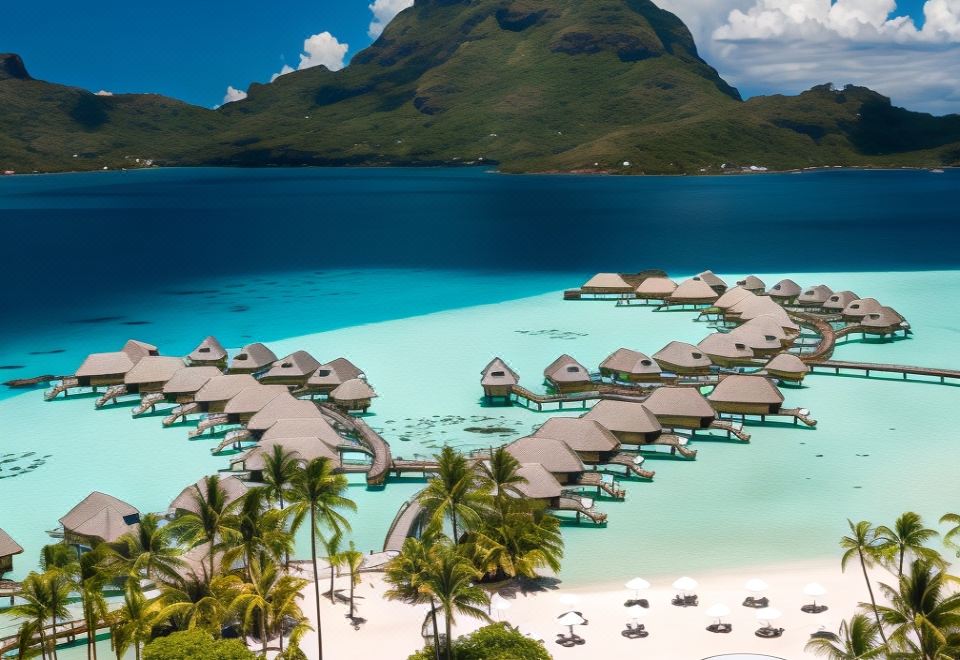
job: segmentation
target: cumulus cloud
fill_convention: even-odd
[[[368,6],[373,14],[373,18],[369,26],[368,31],[369,36],[374,39],[380,36],[387,24],[400,12],[410,7],[414,4],[414,0],[376,0]]]
[[[113,93],[109,91],[102,89],[95,93],[95,95],[100,96],[113,96]]]
[[[284,64],[280,71],[272,75],[269,82],[274,82],[278,77],[285,75],[294,71],[294,69],[288,65]]]
[[[247,91],[235,88],[232,86],[228,86],[223,101],[224,104],[242,100],[248,97]]]
[[[350,45],[341,43],[330,32],[326,31],[310,36],[304,41],[303,50],[300,56],[300,62],[297,68],[301,70],[321,65],[332,71],[336,71],[344,68],[344,59]]]

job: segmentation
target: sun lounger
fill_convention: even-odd
[[[769,606],[769,600],[767,597],[755,598],[751,596],[746,598],[743,603],[744,607],[759,609],[765,608]]]
[[[628,599],[624,604],[625,607],[629,607],[633,606],[638,605],[644,608],[649,608],[649,603],[647,599]]]
[[[566,635],[562,633],[558,633],[556,643],[562,646],[569,648],[578,645],[583,645],[587,641],[578,635]]]
[[[809,604],[801,607],[801,611],[811,614],[819,614],[828,610],[828,606],[824,605]]]
[[[627,638],[631,639],[644,638],[650,634],[645,628],[644,624],[635,625],[628,623],[625,630],[621,631],[621,635]]]
[[[714,633],[722,633],[724,634],[732,632],[732,624],[728,623],[716,623],[710,625],[706,627],[706,631],[707,630]]]
[[[763,627],[755,631],[755,636],[763,638],[778,638],[782,636],[784,629],[782,628],[775,628],[767,626],[768,627]]]
[[[695,595],[688,595],[682,596],[678,595],[673,598],[672,603],[675,606],[683,607],[698,606],[698,597]]]

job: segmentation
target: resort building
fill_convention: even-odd
[[[199,513],[197,503],[197,495],[205,495],[205,477],[201,479],[183,489],[177,497],[169,504],[167,516],[171,517],[185,513]],[[248,490],[247,485],[240,479],[235,476],[220,476],[219,483],[226,495],[225,500],[228,505],[242,497]]]
[[[738,286],[728,290],[723,294],[713,303],[713,307],[723,310],[730,309],[742,301],[749,298],[755,298],[756,294]]]
[[[138,361],[124,376],[124,383],[128,393],[138,392],[142,395],[158,392],[162,392],[164,384],[178,372],[185,367],[183,360],[177,357],[147,356]]]
[[[297,387],[305,386],[311,375],[320,367],[320,363],[306,351],[300,350],[274,362],[268,371],[259,379],[262,384],[276,384]]]
[[[747,296],[723,311],[725,319],[735,321],[745,321],[766,314],[788,316],[782,306],[769,297],[765,296]]]
[[[277,359],[276,355],[262,343],[253,343],[243,347],[241,351],[231,360],[228,372],[232,374],[253,374],[264,370],[271,366]]]
[[[724,367],[731,367],[752,364],[754,356],[753,350],[744,342],[730,334],[714,333],[709,335],[698,344],[698,348],[715,364]]]
[[[654,391],[644,403],[647,409],[655,415],[657,419],[664,428],[704,429],[709,427],[715,420],[715,413],[711,405],[700,393],[697,389],[689,387],[663,387]]]
[[[763,415],[779,413],[784,397],[777,387],[768,379],[762,376],[754,375],[731,375],[722,379],[707,398],[714,410],[720,413],[740,415]]]
[[[664,371],[680,375],[709,375],[713,362],[699,348],[687,343],[677,341],[673,341],[652,356]]]
[[[270,426],[260,437],[259,443],[262,447],[264,442],[271,442],[281,438],[304,437],[315,438],[331,447],[338,447],[346,442],[324,417],[315,417],[303,418],[281,418]]]
[[[559,481],[542,465],[538,463],[522,463],[517,470],[517,475],[523,480],[512,486],[523,498],[542,501],[549,508],[558,508],[563,488]]]
[[[210,366],[217,367],[221,369],[227,366],[227,351],[214,336],[207,336],[187,357],[188,364],[192,366]]]
[[[611,294],[624,295],[632,295],[635,291],[635,287],[631,286],[620,274],[614,273],[598,273],[581,286],[582,293],[607,295]]]
[[[624,382],[638,382],[642,383],[659,382],[661,378],[661,367],[657,362],[643,353],[625,348],[620,348],[605,359],[600,365],[600,372],[601,376]]]
[[[166,401],[179,404],[194,402],[197,394],[211,379],[223,376],[218,368],[210,366],[189,366],[176,371],[172,377],[163,385],[162,391]]]
[[[810,371],[810,367],[806,364],[797,356],[789,353],[780,353],[768,362],[765,368],[766,373],[781,380],[796,383],[800,383],[806,375]]]
[[[826,303],[833,294],[832,288],[822,284],[804,290],[797,299],[797,304],[803,307],[807,307],[817,309],[822,308],[825,302]]]
[[[713,303],[719,298],[719,294],[704,281],[700,279],[691,278],[680,283],[677,287],[666,299],[666,303],[677,305],[704,305]]]
[[[104,353],[96,353],[89,355],[75,372],[78,387],[95,387],[117,385],[123,384],[125,375],[144,357],[159,355],[157,348],[153,345],[135,340],[128,340],[120,351]]]
[[[738,287],[740,287],[757,295],[761,295],[765,293],[766,286],[765,283],[756,276],[750,275],[736,283]]]
[[[274,398],[249,418],[246,427],[252,433],[262,432],[268,429],[280,419],[309,418],[322,418],[322,414],[316,404],[311,401],[298,399],[286,392]]]
[[[878,313],[882,306],[875,298],[866,298],[850,302],[843,310],[842,315],[843,320],[848,323],[859,323],[870,313]]]
[[[306,388],[310,393],[328,394],[342,384],[350,380],[366,378],[364,372],[346,358],[340,357],[328,363],[320,365],[311,375],[306,383]]]
[[[620,443],[613,433],[596,421],[580,418],[553,417],[549,419],[532,435],[537,438],[557,440],[563,443],[575,452],[584,463],[590,465],[605,463],[619,451]]]
[[[250,388],[261,387],[256,379],[248,374],[226,374],[212,377],[199,389],[194,397],[194,401],[200,405],[201,410],[213,413],[219,413],[226,412],[226,404],[244,390]]]
[[[0,527],[0,579],[2,579],[4,573],[9,572],[13,570],[13,556],[23,553],[23,548]]]
[[[481,384],[485,397],[489,400],[495,398],[503,398],[509,401],[513,387],[519,383],[520,376],[514,371],[499,357],[495,357],[486,366],[481,373]]]
[[[139,523],[140,513],[135,507],[112,496],[96,491],[86,497],[58,521],[62,525],[65,543],[83,547],[92,548],[102,542],[112,543],[128,532],[135,531]]]
[[[655,441],[662,433],[662,426],[654,414],[642,403],[611,400],[601,400],[588,412],[582,416],[581,420],[595,422],[612,434],[620,444],[641,445]],[[540,428],[541,432],[547,425]]]
[[[727,336],[736,342],[744,344],[751,349],[754,357],[766,357],[780,353],[784,347],[784,343],[778,335],[761,330],[758,325],[752,325],[748,323],[733,329]]]
[[[782,304],[794,302],[803,292],[802,288],[795,282],[790,279],[784,279],[775,284],[774,286],[767,290],[767,295],[777,302]]]
[[[655,300],[665,300],[674,292],[678,285],[672,279],[664,277],[651,277],[643,280],[636,289],[636,297],[640,299]]]
[[[371,405],[372,399],[378,396],[373,389],[365,380],[355,378],[345,382],[334,389],[329,396],[331,402],[346,412],[357,411],[365,413]]]
[[[834,292],[823,305],[823,310],[831,312],[840,313],[851,303],[859,300],[859,296],[852,291],[846,290],[847,291]]]
[[[796,325],[784,314],[778,313],[776,314],[764,314],[751,318],[738,327],[737,330],[748,330],[765,335],[771,335],[775,337],[785,346],[789,345],[792,341],[791,333],[783,325],[783,320],[785,317],[791,325]],[[797,331],[800,329],[797,325]]]
[[[565,354],[559,357],[544,370],[544,377],[547,384],[556,391],[563,394],[567,393],[589,391],[595,389],[589,370],[569,355]]]
[[[230,423],[246,424],[250,418],[264,408],[272,401],[282,395],[293,399],[285,385],[275,385],[271,386],[256,384],[241,390],[224,403],[220,412],[226,413]]]
[[[892,335],[901,330],[906,334],[909,328],[903,317],[892,308],[883,306],[875,311],[870,312],[864,317],[860,323],[862,331],[866,334],[883,335]]]
[[[576,483],[586,470],[585,465],[576,453],[562,441],[544,437],[529,436],[519,439],[506,446],[508,452],[521,463],[539,463],[563,485]]]
[[[715,291],[718,295],[724,293],[727,289],[727,283],[710,270],[702,272],[692,278],[694,280],[703,281]]]
[[[267,458],[273,454],[274,447],[279,446],[300,464],[305,464],[317,458],[327,458],[335,468],[339,468],[341,464],[340,455],[336,448],[328,445],[316,437],[310,436],[301,437],[280,437],[262,441],[241,456],[230,460],[230,471],[247,472],[251,481],[262,482]]]

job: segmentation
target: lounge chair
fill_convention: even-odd
[[[784,629],[782,628],[774,628],[769,626],[765,626],[755,631],[755,636],[762,638],[778,638],[782,636]]]
[[[698,597],[695,595],[678,595],[673,598],[672,603],[675,606],[683,607],[698,606]]]
[[[838,635],[822,628],[810,634],[810,639],[826,639],[832,641],[839,641]]]
[[[824,605],[809,604],[801,607],[801,611],[811,614],[819,614],[828,610],[828,606]]]
[[[710,625],[706,627],[706,631],[707,630],[714,633],[722,633],[724,634],[732,632],[732,624],[728,623],[716,623]]]
[[[757,598],[751,596],[746,598],[743,602],[743,606],[749,608],[760,609],[765,608],[769,606],[769,598],[765,597]]]
[[[649,608],[649,603],[647,599],[628,599],[624,604],[625,607],[630,607],[636,605],[638,605],[644,608]]]
[[[558,633],[556,643],[562,646],[569,648],[578,645],[582,645],[586,643],[586,640],[576,634],[566,635],[562,633]]]
[[[629,639],[644,638],[650,634],[645,628],[644,624],[639,624],[635,625],[628,623],[625,630],[621,631],[621,635]]]

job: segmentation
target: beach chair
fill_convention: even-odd
[[[680,607],[693,607],[698,606],[698,595],[690,594],[692,595],[676,595],[671,602],[674,605]]]
[[[621,635],[629,639],[645,638],[650,634],[645,628],[644,624],[640,624],[634,625],[630,623],[627,623],[626,628],[621,633]]]
[[[765,626],[755,631],[755,636],[762,638],[778,638],[782,636],[784,629],[782,628],[774,628],[769,626]]]
[[[717,623],[707,626],[706,629],[707,631],[715,633],[726,634],[732,632],[732,624],[728,623]]]
[[[767,597],[755,598],[751,596],[746,598],[743,602],[743,606],[749,608],[760,609],[765,608],[769,606],[769,600]]]
[[[819,614],[824,612],[830,609],[825,605],[809,604],[801,607],[801,611],[805,613],[812,614]]]

